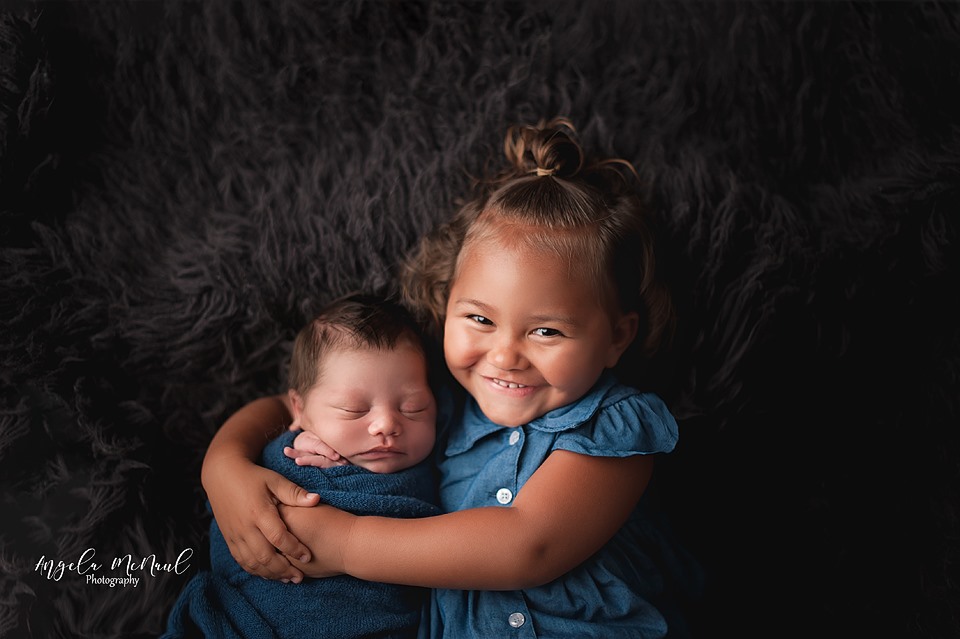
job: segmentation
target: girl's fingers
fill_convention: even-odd
[[[238,562],[247,572],[267,579],[298,583],[303,580],[303,573],[293,565],[288,558],[277,552],[277,549],[268,543],[265,537],[261,536],[259,538],[262,543],[255,544],[247,548]]]
[[[275,485],[269,487],[277,502],[292,506],[308,507],[317,505],[319,502],[319,496],[315,493],[309,492],[297,484],[280,477]],[[282,527],[282,521],[278,516],[275,521]]]
[[[276,510],[260,524],[259,528],[265,539],[279,552],[304,562],[310,561],[310,551],[303,543],[288,530]],[[311,493],[294,483],[283,478],[278,475],[275,484],[269,487],[278,502],[291,506],[311,507],[319,504],[319,495]],[[275,565],[276,558],[259,556],[259,560]]]

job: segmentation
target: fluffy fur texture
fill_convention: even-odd
[[[564,113],[574,119],[587,146],[635,161],[661,226],[663,267],[683,317],[674,351],[646,374],[681,418],[681,446],[659,465],[655,487],[674,528],[708,570],[708,591],[689,611],[693,628],[706,638],[735,627],[741,636],[852,636],[951,637],[960,634],[958,563],[960,336],[957,209],[960,204],[960,11],[955,4],[667,2],[301,2],[274,3],[41,3],[19,6],[0,17],[0,475],[3,513],[0,543],[0,636],[155,636],[188,575],[145,574],[137,588],[107,588],[68,571],[58,582],[36,567],[41,557],[69,562],[94,547],[98,563],[129,554],[169,561],[190,546],[201,563],[206,525],[198,468],[209,439],[228,414],[253,397],[281,390],[290,340],[311,311],[342,292],[388,286],[394,264],[422,233],[447,216],[473,176],[496,160],[505,126]]]

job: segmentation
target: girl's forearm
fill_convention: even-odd
[[[558,577],[585,559],[589,554],[564,547],[565,531],[557,530],[556,536],[540,533],[536,524],[527,525],[528,519],[519,509],[494,507],[476,508],[422,519],[398,519],[387,517],[354,515],[325,506],[313,508],[287,508],[280,506],[285,525],[312,550],[313,561],[301,566],[306,576],[317,577],[346,574],[365,580],[433,588],[511,590],[540,585]]]
[[[224,422],[212,439],[204,458],[202,472],[202,477],[214,472],[214,468],[220,461],[239,457],[252,461],[256,460],[269,440],[278,435],[291,420],[285,396],[272,396],[255,400],[245,405]]]
[[[395,519],[379,517],[355,517],[342,550],[343,572],[362,579],[438,588],[465,589],[511,590],[537,586],[559,577],[586,558],[563,548],[563,531],[546,532],[537,530],[534,523],[527,522],[522,512],[514,508],[487,507],[471,509],[424,519]],[[371,548],[390,547],[390,553],[370,552]]]

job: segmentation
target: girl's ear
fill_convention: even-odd
[[[607,368],[613,368],[618,362],[620,357],[633,341],[636,337],[639,325],[639,316],[637,312],[622,313],[614,324],[613,328],[612,341],[609,348],[605,364]]]

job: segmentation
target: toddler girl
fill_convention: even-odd
[[[296,488],[277,478],[248,472],[263,417],[283,418],[275,401],[270,411],[242,409],[216,436],[204,463],[204,483],[214,507],[229,513],[233,553],[248,570],[273,579],[346,574],[363,579],[435,588],[422,637],[659,637],[667,634],[669,609],[664,598],[672,567],[670,546],[646,516],[642,498],[653,471],[653,455],[673,449],[678,435],[675,421],[659,397],[620,385],[611,371],[640,334],[639,347],[652,353],[672,322],[669,297],[655,281],[652,243],[639,201],[618,169],[628,164],[618,161],[588,162],[566,119],[511,129],[504,144],[509,166],[449,221],[426,239],[404,267],[404,293],[410,305],[442,332],[443,353],[451,375],[467,393],[443,392],[437,454],[443,515],[413,520],[357,516],[327,506],[296,508],[311,505]]]

